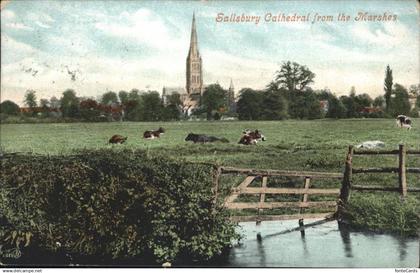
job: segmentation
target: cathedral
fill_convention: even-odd
[[[196,30],[195,14],[193,14],[191,31],[190,44],[186,62],[186,88],[178,87],[163,87],[162,94],[162,99],[164,104],[167,104],[168,97],[172,94],[179,92],[182,104],[183,111],[188,114],[200,105],[200,100],[205,88],[203,84],[203,80],[202,59],[199,50],[198,45],[197,28]],[[227,104],[229,108],[235,103],[234,98],[234,92],[232,80],[231,80],[227,98]]]

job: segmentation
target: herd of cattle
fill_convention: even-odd
[[[249,145],[255,145],[259,141],[265,141],[265,137],[261,133],[261,131],[257,130],[251,131],[253,130],[245,129],[238,144]],[[229,143],[229,139],[223,138],[201,134],[189,133],[185,139],[185,141],[191,141],[194,143],[199,143],[220,142]],[[158,138],[165,133],[165,129],[161,127],[159,129],[146,131],[142,134],[144,139],[154,139]],[[114,144],[121,144],[127,141],[128,137],[124,137],[120,135],[114,135],[109,139],[109,143]]]
[[[247,145],[256,145],[260,141],[265,141],[265,138],[259,129],[255,130],[246,129],[243,132],[238,144]],[[200,134],[189,133],[185,139],[185,141],[191,141],[194,143],[203,143],[220,142],[229,143],[228,139],[221,137],[211,136]],[[400,115],[396,117],[397,126],[400,128],[405,128],[410,130],[412,126],[412,122],[410,118],[404,115]],[[154,139],[158,138],[165,133],[165,129],[161,127],[156,130],[148,130],[143,133],[143,139]],[[114,144],[121,144],[127,141],[128,137],[124,137],[120,135],[114,135],[109,139],[109,143]]]

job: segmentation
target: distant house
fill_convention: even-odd
[[[327,113],[329,109],[329,104],[328,100],[321,100],[320,102],[321,110],[325,113]]]

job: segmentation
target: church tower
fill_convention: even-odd
[[[191,100],[199,101],[203,91],[202,65],[202,60],[198,48],[198,43],[196,30],[195,19],[195,14],[193,14],[190,45],[189,51],[186,62],[186,90]]]

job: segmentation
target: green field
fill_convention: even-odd
[[[157,154],[178,159],[182,158],[189,161],[210,162],[229,166],[297,170],[327,171],[342,172],[344,165],[344,161],[348,145],[356,145],[364,141],[379,140],[385,142],[385,149],[396,149],[399,143],[405,143],[409,149],[420,149],[420,127],[415,125],[420,123],[420,119],[414,120],[414,128],[410,131],[397,128],[393,119],[368,119],[298,121],[294,120],[276,121],[241,122],[237,121],[221,122],[171,122],[145,123],[133,122],[111,123],[68,123],[46,124],[1,124],[1,148],[3,152],[30,152],[42,154],[69,154],[81,149],[147,149],[151,155]],[[244,146],[237,144],[242,132],[246,128],[262,130],[267,140],[255,146]],[[231,143],[195,144],[183,141],[189,132],[213,135],[227,138]],[[396,157],[355,158],[355,167],[396,166],[398,161]],[[160,139],[148,140],[142,138],[142,134],[145,130],[157,128],[163,126],[167,131]],[[108,139],[114,134],[120,134],[128,137],[127,143],[120,145],[108,145]],[[411,167],[420,166],[420,157],[409,157],[407,164]],[[419,177],[411,174],[408,178],[410,184],[420,186]],[[395,183],[395,179],[384,179],[385,183]],[[366,176],[369,181],[374,181],[376,176]]]

